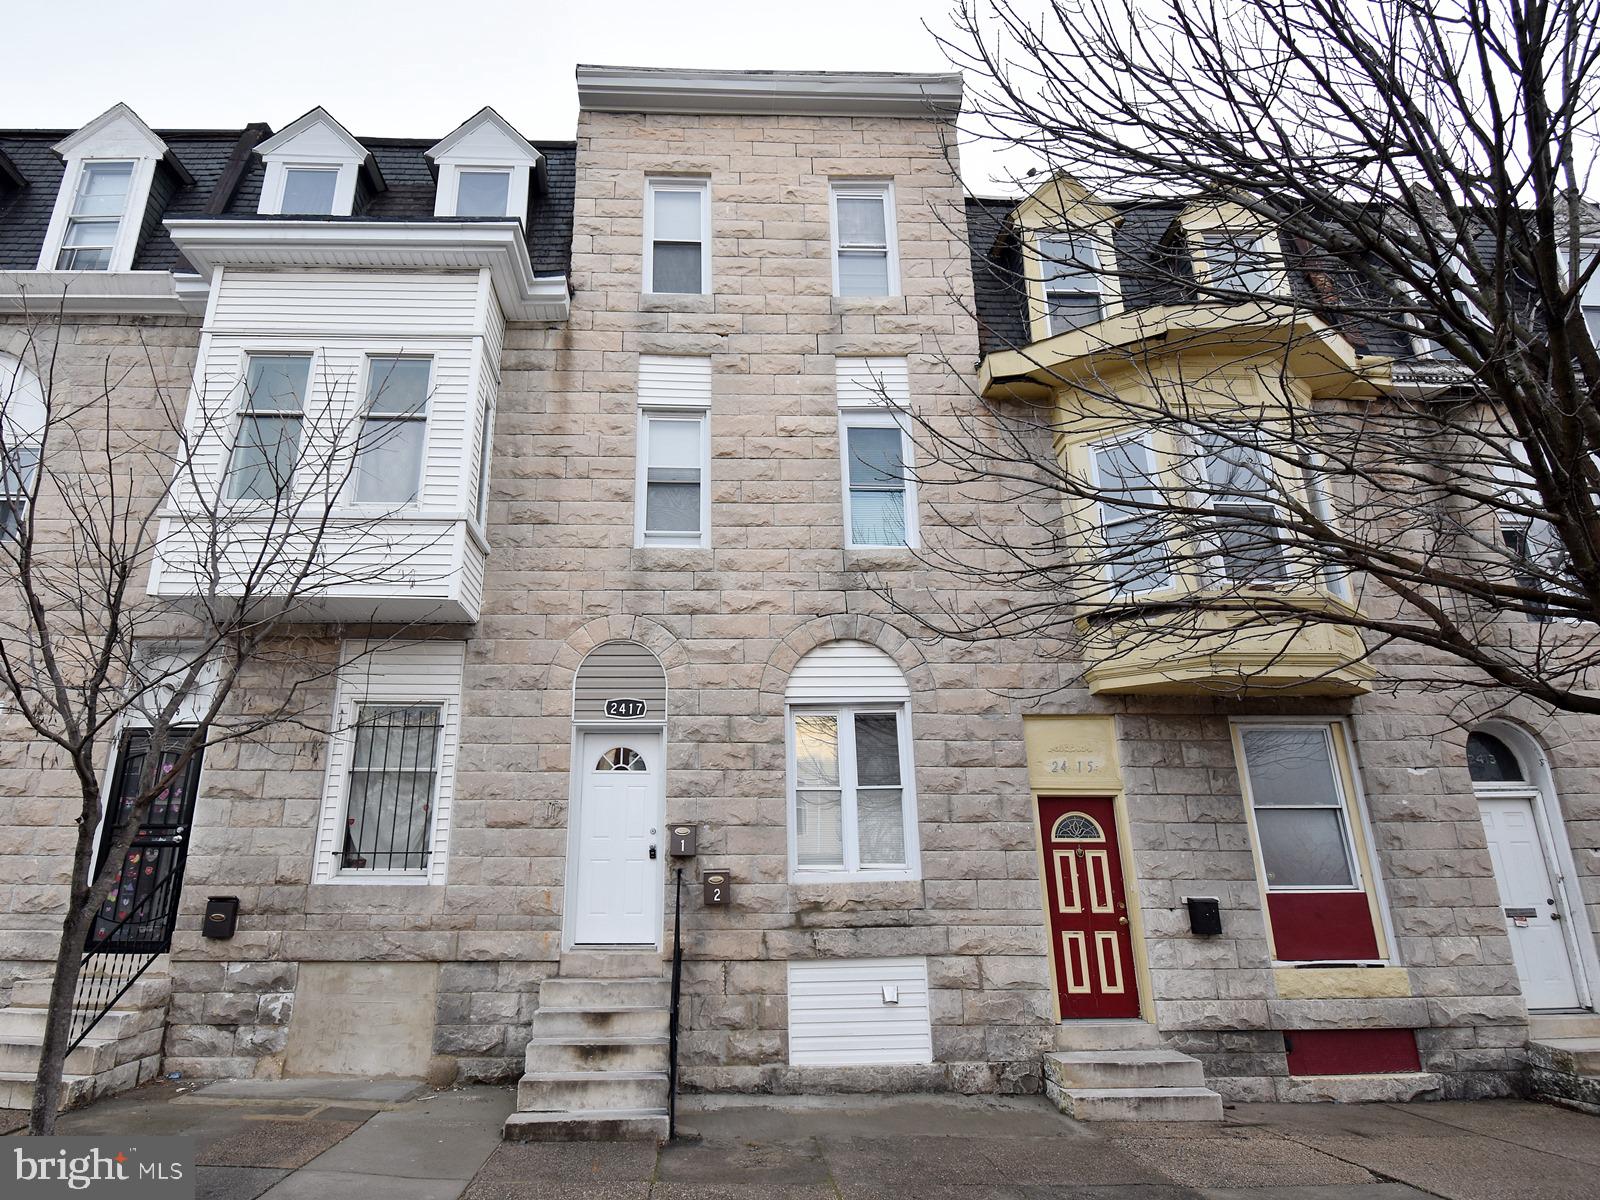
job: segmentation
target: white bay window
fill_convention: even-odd
[[[427,440],[427,415],[432,367],[431,358],[375,357],[368,359],[366,408],[356,454],[354,499],[360,503],[405,505],[417,500]]]
[[[238,430],[227,475],[226,494],[230,500],[270,501],[286,493],[292,481],[299,451],[312,363],[311,354],[250,354],[247,361]]]

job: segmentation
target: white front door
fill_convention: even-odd
[[[660,807],[662,772],[659,735],[650,733],[619,734],[607,732],[583,734],[579,740],[579,801],[573,939],[579,945],[657,945],[661,929],[660,905],[662,890],[659,853]]]
[[[1526,1004],[1531,1009],[1560,1009],[1580,1006],[1575,975],[1562,922],[1561,906],[1535,817],[1533,797],[1480,798],[1480,808],[1514,958]]]

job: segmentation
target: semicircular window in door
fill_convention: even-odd
[[[1052,831],[1052,841],[1103,841],[1105,836],[1100,826],[1091,818],[1082,813],[1072,812],[1064,815],[1057,821]]]
[[[635,771],[642,772],[648,769],[645,758],[633,749],[623,746],[615,746],[604,752],[600,757],[594,770],[602,772],[621,771]]]

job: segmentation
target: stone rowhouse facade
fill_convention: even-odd
[[[330,741],[293,728],[207,757],[176,942],[165,1063],[191,1076],[269,1076],[310,1069],[311,1026],[371,1005],[376,1042],[345,1065],[373,1071],[391,1037],[411,1066],[477,1079],[515,1076],[541,986],[560,966],[573,795],[573,679],[591,649],[623,639],[651,650],[667,673],[667,820],[699,826],[699,859],[734,879],[734,904],[711,910],[686,888],[683,1085],[700,1090],[1036,1090],[1058,1019],[1040,877],[1037,794],[1023,735],[1025,718],[1099,717],[1112,722],[1128,884],[1136,895],[1143,1012],[1175,1047],[1201,1058],[1210,1085],[1233,1099],[1504,1094],[1520,1087],[1527,1019],[1463,752],[1472,694],[1262,702],[1088,695],[1042,645],[913,641],[897,629],[876,586],[913,599],[933,582],[909,551],[845,549],[836,359],[905,359],[911,404],[934,420],[970,405],[978,340],[963,193],[947,159],[948,117],[907,100],[948,80],[871,78],[831,105],[803,97],[827,78],[790,76],[754,116],[733,99],[749,78],[639,71],[611,91],[591,75],[577,131],[570,201],[570,316],[561,321],[511,320],[499,356],[486,534],[490,549],[478,620],[440,633],[466,645],[445,883],[425,886],[312,881]],[[1346,719],[1393,942],[1381,987],[1340,972],[1295,976],[1273,967],[1229,719],[1293,714]],[[909,687],[919,850],[914,879],[795,883],[790,873],[785,684],[806,654],[839,641],[864,642],[891,658]],[[907,956],[926,960],[932,1063],[800,1068],[788,1063],[789,963]],[[635,546],[640,355],[710,358],[709,547]],[[0,804],[0,982],[31,976],[51,956],[69,838],[50,787],[66,775],[7,719]],[[709,193],[710,295],[642,294],[646,181],[651,177],[704,179]],[[1600,756],[1587,723],[1511,707],[1549,759],[1593,927],[1600,927]],[[91,378],[153,345],[170,389],[189,386],[204,317],[111,315],[69,312],[60,334],[68,377]],[[891,297],[835,296],[830,181],[892,181],[900,289]],[[1304,1085],[1288,1075],[1283,1031],[1374,1026],[1416,1030],[1426,1080]],[[923,539],[933,545],[983,498],[943,491],[931,475],[919,499]],[[240,932],[229,941],[201,939],[198,913],[212,893],[240,897]],[[404,148],[374,143],[395,206],[408,187],[431,206],[426,175],[402,176]],[[1218,897],[1224,933],[1202,940],[1189,932],[1186,896]],[[527,239],[535,261],[566,234],[558,217],[537,208]],[[305,628],[313,653],[361,630]],[[259,165],[235,184],[243,206],[264,186]],[[1390,653],[1378,669],[1404,673],[1404,655]],[[553,170],[563,147],[539,142]],[[696,97],[663,98],[683,82]]]

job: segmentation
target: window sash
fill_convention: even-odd
[[[373,356],[367,362],[366,412],[358,439],[353,472],[355,477],[354,498],[357,503],[408,505],[417,501],[426,464],[428,414],[433,362],[431,358]]]
[[[1265,235],[1218,231],[1202,234],[1202,246],[1205,259],[1207,286],[1214,290],[1242,292],[1258,295],[1271,293],[1273,280],[1273,270]]]
[[[640,544],[695,546],[704,544],[709,524],[707,484],[707,413],[696,411],[687,412],[653,409],[641,410],[637,507]],[[674,454],[665,426],[688,425],[689,431],[677,448],[687,453]],[[694,526],[672,527],[669,522],[689,516],[691,498]]]
[[[332,215],[337,197],[340,167],[286,166],[283,173],[279,211],[281,215],[313,216]]]
[[[709,290],[709,264],[707,250],[709,214],[709,186],[702,181],[650,181],[647,185],[647,274],[644,291],[649,294],[707,294]],[[663,221],[662,197],[692,196],[697,201],[692,238],[687,229],[671,228],[672,221]],[[673,258],[684,259],[686,255],[665,253],[675,249],[680,251],[693,247],[694,262],[692,271],[687,262],[672,262]],[[683,286],[663,286],[676,283]]]
[[[889,185],[835,184],[831,192],[831,218],[834,252],[835,294],[839,296],[883,296],[896,294],[894,242],[896,235],[891,193]],[[853,231],[848,234],[841,212],[841,203],[857,204],[863,202],[879,205],[878,223],[882,230],[882,236],[861,237]]]
[[[915,812],[907,705],[860,704],[790,707],[788,717],[789,762],[788,778],[791,830],[791,861],[794,874],[904,874],[912,870],[915,851]],[[800,777],[799,723],[808,719],[832,720],[835,735],[836,758],[834,763],[836,779],[821,778],[803,782]],[[892,766],[894,777],[862,782],[858,732],[861,718],[893,718],[895,728],[894,756],[891,763],[879,762],[878,766]],[[883,800],[892,794],[897,802],[898,861],[869,861],[863,859],[863,800],[869,813],[888,809]],[[836,795],[840,851],[837,861],[802,862],[802,842],[817,832],[809,827],[806,809],[820,810]],[[892,828],[884,825],[879,834]]]
[[[1097,503],[1099,528],[1105,557],[1104,574],[1118,594],[1133,595],[1159,590],[1172,584],[1172,573],[1168,539],[1139,533],[1127,540],[1128,557],[1113,557],[1127,530],[1151,529],[1159,536],[1164,516],[1159,510],[1123,507],[1105,497]],[[1103,497],[1119,494],[1139,504],[1156,504],[1160,501],[1159,462],[1148,433],[1091,444],[1088,450],[1092,486]],[[1134,479],[1144,481],[1115,487],[1102,464],[1102,455],[1120,455],[1125,465],[1118,466],[1119,479],[1131,470]],[[1136,446],[1142,450],[1142,465],[1134,461],[1124,448]]]
[[[902,425],[891,417],[846,417],[842,423],[841,468],[845,491],[847,548],[873,548],[906,547],[913,545],[915,499],[910,439]],[[853,445],[853,435],[859,430],[893,430],[898,437],[900,467],[903,473],[895,478],[885,477],[882,471],[858,457]],[[855,478],[858,466],[863,466],[862,478]]]
[[[1297,725],[1288,723],[1238,726],[1242,781],[1251,811],[1254,840],[1268,892],[1362,892],[1366,890],[1352,825],[1351,796],[1331,724]],[[1330,788],[1327,800],[1292,803],[1260,798],[1256,764],[1251,761],[1250,741],[1253,734],[1318,733],[1326,760]],[[1267,843],[1277,846],[1287,842],[1301,844],[1312,828],[1303,817],[1283,821],[1274,814],[1329,814],[1333,821],[1323,827],[1332,829],[1342,853],[1343,882],[1290,883],[1273,881],[1274,867]],[[1275,832],[1263,833],[1263,824]],[[1281,825],[1286,832],[1276,832]]]
[[[349,738],[343,814],[343,842],[338,852],[338,873],[425,874],[429,865],[444,733],[444,709],[442,703],[361,703],[355,707],[355,723]]]
[[[459,168],[456,177],[456,216],[461,217],[504,217],[509,215],[511,184],[511,171],[504,169],[482,168]]]
[[[306,398],[310,383],[312,356],[305,354],[263,354],[247,356],[240,420],[226,475],[226,494],[229,500],[271,501],[291,486],[298,456]],[[266,376],[271,363],[297,363],[292,376],[288,370],[281,373],[293,385],[287,393],[277,392]]]
[[[96,160],[82,163],[57,258],[57,270],[110,270],[112,256],[126,217],[135,165],[133,160]],[[101,192],[94,190],[95,180],[121,180],[121,191]]]

